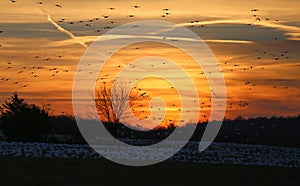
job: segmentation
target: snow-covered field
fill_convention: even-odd
[[[228,143],[214,143],[206,150],[202,152],[197,152],[198,142],[189,142],[189,144],[167,161],[194,162],[220,164],[231,164],[250,165],[263,166],[286,167],[291,167],[300,168],[300,148],[295,148],[279,147],[259,145],[251,145]],[[71,144],[61,144],[39,143],[4,142],[0,142],[0,156],[13,156],[17,157],[21,156],[30,157],[57,158],[103,158],[87,145]],[[116,147],[110,146],[99,146],[99,148],[112,149]],[[163,153],[168,149],[159,149],[161,155]],[[122,154],[122,158],[127,159],[126,154]]]

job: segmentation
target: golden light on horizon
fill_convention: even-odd
[[[101,70],[97,79],[95,91],[96,91],[104,84],[112,84],[119,78],[118,75],[126,68],[130,69],[128,73],[122,81],[125,83],[128,81],[137,81],[133,88],[137,90],[142,94],[148,95],[133,108],[135,114],[141,121],[149,118],[150,114],[149,112],[158,112],[162,109],[166,112],[164,116],[161,115],[153,118],[152,119],[161,121],[161,126],[166,126],[171,123],[175,125],[175,126],[190,122],[191,121],[185,121],[180,119],[181,115],[181,102],[187,102],[194,98],[188,96],[193,87],[186,87],[185,77],[178,76],[178,71],[168,64],[167,59],[184,69],[187,75],[193,82],[197,88],[198,96],[197,101],[201,99],[201,106],[194,108],[190,108],[188,112],[193,113],[197,113],[201,111],[201,116],[196,121],[191,118],[194,122],[207,120],[210,107],[210,89],[207,81],[205,75],[194,60],[182,50],[173,46],[162,43],[154,42],[142,42],[129,45],[116,52],[110,57]],[[185,89],[185,95],[179,95],[175,86],[170,83],[167,79],[156,77],[146,77],[140,80],[135,78],[138,77],[138,73],[142,73],[145,68],[148,71],[167,73],[167,77],[170,79],[175,78],[179,85]],[[162,108],[152,106],[150,109],[150,100],[159,96],[164,102],[166,108]],[[157,63],[152,63],[151,59],[138,65],[135,62],[148,56],[158,56],[163,58]]]

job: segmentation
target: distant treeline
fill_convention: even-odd
[[[215,141],[220,142],[229,142],[249,144],[260,144],[280,146],[300,147],[300,137],[299,133],[300,129],[300,116],[294,117],[270,117],[272,118],[261,117],[246,119],[239,117],[233,120],[224,120],[221,129],[216,137]],[[115,137],[121,139],[144,139],[153,139],[149,141],[156,142],[163,140],[174,131],[175,127],[171,125],[168,129],[161,128],[145,131],[134,130],[122,124],[108,123],[104,123],[107,130]],[[76,143],[84,143],[84,141],[73,117],[65,116],[52,116],[49,121],[49,125],[51,129],[48,140],[54,142],[62,142],[61,139],[54,138],[56,136],[70,136],[63,142]],[[200,140],[207,125],[207,123],[198,123],[191,140],[199,141]]]
[[[49,116],[46,110],[35,105],[26,103],[23,99],[19,98],[16,92],[11,97],[10,101],[5,101],[0,108],[0,129],[5,136],[5,140],[12,141],[37,142],[66,143],[86,143],[81,134],[77,126],[75,118],[71,116]],[[293,117],[270,117],[272,118],[261,117],[246,119],[239,117],[233,120],[224,120],[221,129],[216,137],[215,141],[220,142],[229,142],[249,144],[259,144],[294,147],[300,147],[300,115]],[[177,128],[173,125],[170,125],[169,128],[157,128],[147,131],[134,130],[121,123],[106,122],[104,125],[109,132],[116,138],[128,143],[129,141],[137,146],[139,141],[143,140],[143,144],[148,143],[156,143],[168,137]],[[208,123],[199,123],[197,124],[189,124],[181,128],[184,130],[196,125],[196,129],[192,136],[191,140],[200,141]],[[128,139],[142,139],[140,140],[131,140],[125,141]]]

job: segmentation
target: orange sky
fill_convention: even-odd
[[[50,113],[56,114],[64,112],[72,115],[72,86],[74,74],[81,57],[91,42],[111,28],[133,21],[148,19],[163,20],[173,22],[181,26],[185,26],[201,37],[210,47],[222,68],[227,87],[227,107],[226,116],[232,118],[241,115],[246,117],[259,116],[268,116],[295,115],[299,114],[299,102],[300,86],[299,82],[300,52],[300,21],[299,10],[300,2],[279,0],[271,1],[229,1],[222,0],[202,1],[197,0],[187,1],[180,0],[168,1],[88,1],[70,0],[48,1],[38,6],[35,1],[25,0],[18,0],[15,4],[8,1],[0,1],[0,32],[0,101],[2,102],[10,96],[16,90],[29,102],[41,105],[50,103],[52,109]],[[171,48],[149,44],[141,45],[138,55],[135,50],[122,50],[114,56],[121,58],[125,63],[141,55],[156,54],[160,52],[166,57],[182,61],[178,53]],[[206,79],[200,76],[196,80],[198,90],[205,90]],[[198,97],[204,99],[207,105],[209,98],[207,91]],[[45,13],[49,14],[50,18],[64,30],[59,30],[49,19]],[[152,89],[153,95],[157,93],[154,85]],[[62,8],[55,7],[56,3],[60,4]],[[167,16],[165,8],[170,9]],[[132,8],[137,4],[141,8]],[[247,106],[238,106],[247,102]],[[103,14],[110,17],[104,19]],[[135,15],[131,19],[128,15]],[[116,8],[110,11],[109,7]],[[259,11],[250,11],[257,8]],[[66,21],[59,22],[62,18]],[[193,69],[187,65],[187,69]],[[169,104],[173,100],[168,100]]]

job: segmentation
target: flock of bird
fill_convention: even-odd
[[[13,62],[8,62],[4,68],[0,71],[12,71],[16,72],[16,77],[19,77],[24,74],[28,75],[32,78],[40,78],[39,72],[45,70],[49,72],[49,77],[56,77],[60,74],[69,73],[74,71],[70,69],[61,68],[57,67],[53,67],[52,64],[49,65],[50,62],[56,63],[64,59],[64,55],[60,55],[48,57],[44,57],[36,55],[31,58],[38,63],[38,65],[32,66],[25,66],[20,68],[14,66]],[[112,28],[116,21],[111,19],[110,15],[101,15],[101,16],[87,20],[72,21],[65,18],[60,18],[57,22],[57,24],[69,24],[67,25],[81,24],[85,27],[93,27],[101,21],[105,21],[106,25],[100,28],[96,28],[92,31],[98,33]],[[272,53],[258,49],[254,51],[255,60],[269,59],[270,58],[277,62],[287,60],[289,59],[289,51],[283,50],[277,53]],[[223,69],[221,73],[232,72],[241,72],[255,70],[264,70],[263,64],[258,67],[254,66],[254,65],[246,67],[238,64],[230,64],[232,63],[227,61],[222,64]],[[251,17],[254,17],[255,21],[272,21],[278,22],[278,19],[273,19],[266,17],[264,19],[257,13],[261,10],[257,9],[250,9]],[[244,108],[249,106],[249,102],[242,100],[234,102],[233,101],[228,103],[228,108],[231,109]],[[25,84],[18,81],[13,81],[14,78],[10,77],[0,77],[0,82],[10,82],[14,85],[20,86],[27,89],[30,85],[25,83]],[[253,90],[258,84],[249,80],[245,80],[244,85],[249,91]],[[171,9],[167,8],[163,8],[160,17],[164,18],[172,15]],[[201,109],[210,107],[210,100],[206,102],[201,102]],[[109,75],[107,74],[103,77],[99,77],[100,80],[105,82]],[[139,5],[132,5],[131,8],[136,9],[140,9],[143,8]],[[118,9],[114,7],[107,7],[107,11],[108,10],[112,12]],[[52,4],[59,9],[63,8],[62,4]],[[36,2],[37,6],[47,4],[41,1]],[[131,18],[135,18],[135,15],[129,14],[125,17]],[[198,20],[194,20],[189,23],[196,23],[201,22]],[[5,30],[0,30],[0,35],[5,34]],[[17,3],[17,0],[10,0],[13,4]],[[143,96],[149,96],[144,92],[140,94]],[[280,88],[276,85],[272,85],[272,88]],[[274,37],[273,40],[279,40],[279,37]],[[140,50],[143,48],[134,48],[134,50]],[[121,65],[116,65],[116,68],[121,68]],[[3,44],[0,44],[0,50],[2,46],[3,48]],[[289,87],[285,86],[282,88],[286,89]],[[203,118],[207,118],[207,115],[204,115]],[[204,75],[202,71],[199,75]],[[199,27],[204,27],[204,25],[200,25]],[[131,66],[131,68],[135,68],[135,66]],[[170,87],[170,89],[174,89],[174,87]],[[94,72],[91,70],[90,74]],[[44,67],[46,66],[50,66],[52,67]]]
[[[101,15],[101,16],[86,20],[81,20],[77,21],[71,20],[67,20],[66,18],[62,18],[57,22],[60,24],[64,24],[73,25],[82,24],[84,27],[89,28],[98,27],[99,23],[102,23],[98,21],[110,20],[110,15]],[[108,25],[106,25],[100,28],[96,28],[92,31],[96,33],[104,32],[109,29],[112,29],[114,24],[118,22],[111,20],[108,22]],[[162,15],[159,17],[163,17],[162,18],[170,16],[173,13],[171,13],[169,8],[166,8],[162,9]],[[132,5],[131,7],[134,9],[139,9],[142,7],[138,5]],[[128,18],[135,18],[136,16],[132,14],[129,14],[125,16]],[[108,7],[107,9],[111,11],[115,11],[117,9],[114,7]],[[55,4],[56,7],[62,8],[62,6],[58,4]],[[44,3],[42,2],[38,2],[39,5],[41,5]]]
[[[251,14],[251,16],[255,18],[256,21],[262,21],[263,19],[264,18],[262,18],[257,14],[259,11],[259,9],[251,9],[252,16]],[[273,19],[266,17],[264,19],[266,21],[270,21]],[[280,21],[278,19],[274,19],[275,23],[276,22]]]

